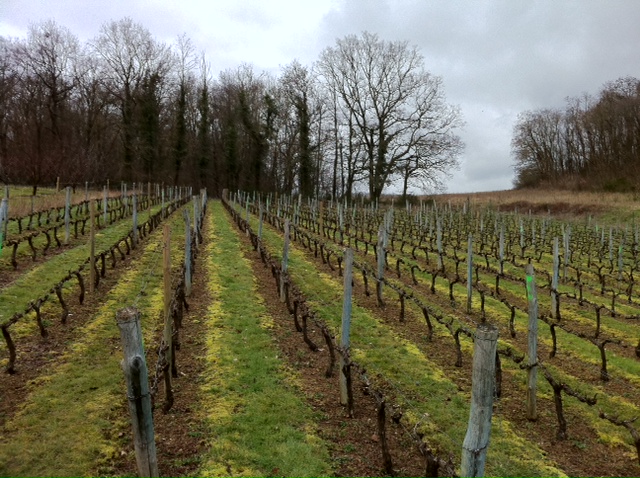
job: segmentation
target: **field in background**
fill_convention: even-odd
[[[10,202],[9,217],[19,217],[28,215],[32,212],[42,211],[53,208],[64,207],[66,199],[66,192],[64,187],[57,191],[53,188],[39,187],[36,196],[32,196],[32,188],[29,186],[13,186],[8,186],[8,189]],[[103,190],[90,189],[86,192],[84,187],[77,187],[71,196],[71,204],[75,204],[88,199],[99,199],[103,197]],[[115,197],[120,195],[120,190],[111,189],[109,192],[109,197]],[[0,198],[6,197],[7,186],[0,188]]]
[[[640,213],[640,195],[633,193],[621,193],[551,190],[542,190],[522,189],[473,193],[445,194],[427,197],[443,204],[449,203],[459,206],[467,202],[472,206],[488,206],[504,212],[517,210],[521,213],[544,214],[549,214],[563,219],[591,217],[596,220],[614,224],[620,222],[632,220]]]

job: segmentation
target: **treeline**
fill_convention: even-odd
[[[405,42],[388,42],[368,33],[343,38],[324,50],[316,63],[307,67],[296,61],[283,67],[277,76],[261,72],[246,64],[213,78],[205,54],[197,52],[189,38],[183,35],[170,45],[157,41],[145,27],[126,18],[104,24],[96,37],[84,44],[66,28],[50,21],[30,26],[26,38],[0,38],[0,181],[37,186],[53,184],[58,175],[66,185],[90,180],[103,185],[104,179],[190,185],[207,188],[212,195],[219,195],[224,188],[294,193],[310,196],[350,197],[358,191],[377,199],[388,184],[399,181],[405,192],[411,187],[434,188],[456,163],[463,146],[455,131],[461,124],[459,109],[446,103],[441,79],[426,71],[422,55]]]
[[[632,77],[627,77],[605,84],[596,97],[586,94],[580,97],[568,98],[564,109],[544,109],[526,112],[520,115],[514,130],[512,145],[515,161],[516,187],[534,187],[542,185],[617,191],[634,191],[640,177],[640,80]]]

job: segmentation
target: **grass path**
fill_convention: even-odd
[[[326,476],[331,474],[330,461],[326,446],[317,435],[311,411],[300,396],[294,373],[286,369],[269,330],[273,324],[258,294],[250,263],[243,255],[240,240],[221,204],[215,201],[206,220],[210,221],[204,254],[208,260],[205,273],[212,301],[206,317],[207,339],[206,371],[203,378],[202,395],[202,407],[210,432],[210,451],[204,458],[199,475],[204,476]]]

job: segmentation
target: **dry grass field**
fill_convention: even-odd
[[[549,214],[556,217],[577,219],[591,217],[596,220],[613,224],[633,220],[640,214],[640,195],[633,193],[621,193],[551,190],[540,190],[522,189],[474,193],[456,194],[444,194],[430,197],[441,204],[450,203],[461,207],[466,201],[472,206],[488,207],[503,211],[526,213],[541,215]]]

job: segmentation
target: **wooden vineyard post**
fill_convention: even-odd
[[[377,291],[378,305],[381,306],[384,304],[382,297],[384,276],[385,260],[385,254],[386,230],[384,224],[381,224],[378,234],[377,253],[377,276],[378,280],[376,290]]]
[[[192,281],[191,280],[191,233],[190,216],[188,210],[184,208],[183,212],[183,216],[185,221],[185,295],[188,296],[191,294]]]
[[[165,383],[166,403],[164,408],[165,412],[172,407],[173,399],[171,373],[173,361],[172,327],[171,306],[171,262],[170,239],[170,227],[168,223],[163,226],[163,279],[164,301],[164,329],[163,342],[166,349],[164,354],[166,362],[164,375]]]
[[[30,229],[31,229],[32,218],[34,214],[35,209],[34,200],[35,202],[35,197],[36,196],[32,195],[30,197],[30,215],[29,222],[27,228]],[[0,225],[2,221],[0,219]]]
[[[108,215],[107,217],[108,209],[108,188],[109,187],[105,186],[103,192],[103,226],[106,227],[108,223]]]
[[[4,197],[0,203],[0,250],[1,252],[5,239],[6,241],[8,226],[8,198]]]
[[[352,248],[347,248],[344,253],[344,291],[341,330],[341,340],[340,345],[344,352],[348,354],[350,347],[350,333],[352,302],[352,287],[353,265],[354,254]],[[343,406],[349,404],[349,392],[347,380],[345,373],[345,369],[346,363],[343,355],[340,356],[340,401]],[[352,411],[349,409],[349,415],[352,416]]]
[[[93,201],[89,201],[88,204],[89,208],[90,220],[90,272],[89,289],[89,293],[93,293],[95,289],[95,274],[96,270],[95,265],[95,211]]]
[[[613,262],[613,230],[610,226],[609,231],[609,260],[612,264]]]
[[[472,303],[473,277],[473,238],[472,234],[469,234],[468,239],[468,246],[467,269],[467,313],[470,314],[471,313]]]
[[[494,325],[486,324],[481,324],[475,332],[473,361],[471,406],[468,427],[463,444],[461,464],[461,476],[468,477],[483,477],[490,437],[494,390],[495,386],[495,361],[498,330]]]
[[[557,315],[557,291],[559,279],[559,247],[558,238],[557,235],[554,239],[553,254],[553,271],[551,289],[551,316],[557,320],[559,318]]]
[[[138,240],[138,232],[137,201],[137,191],[133,188],[132,195],[132,218],[133,222],[132,229],[132,247],[135,248]]]
[[[440,219],[441,218],[437,218],[436,227],[436,238],[438,253],[438,271],[442,271],[444,266],[443,259],[443,255],[442,232],[442,227]]]
[[[194,222],[195,242],[196,250],[199,246],[199,223],[198,219],[199,215],[198,204],[198,196],[193,195],[192,197],[193,204]]]
[[[165,212],[165,189],[163,186],[161,193],[161,218],[163,219],[166,217]]]
[[[621,281],[623,280],[624,257],[624,238],[623,238],[618,249],[618,280]]]
[[[342,206],[338,203],[337,205],[339,220],[338,225],[340,233],[340,244],[343,244],[344,240],[344,207]]]
[[[65,202],[65,211],[64,215],[65,227],[65,244],[69,244],[70,234],[70,216],[71,194],[71,187],[67,185],[66,189]]]
[[[154,434],[153,416],[149,389],[148,376],[140,322],[140,312],[136,309],[131,307],[117,311],[116,319],[120,332],[124,355],[122,366],[127,384],[127,395],[133,431],[137,466],[139,476],[150,477],[159,477]]]
[[[527,397],[527,411],[526,415],[528,420],[537,420],[536,392],[537,382],[537,363],[538,307],[537,295],[533,265],[527,264],[525,269],[526,275],[526,286],[528,305],[529,318],[528,331],[528,374]]]
[[[281,266],[280,285],[280,298],[283,303],[286,301],[285,288],[286,276],[288,264],[288,257],[290,234],[290,223],[288,219],[286,219],[284,227],[284,239],[283,254]]]
[[[258,233],[258,237],[261,241],[262,238],[263,222],[263,212],[264,214],[262,203],[260,203],[259,206],[259,222]]]
[[[568,226],[565,232],[564,241],[564,259],[563,276],[563,280],[566,280],[567,276],[567,271],[569,263],[570,255],[571,251],[570,250],[570,242],[571,228],[572,227]]]
[[[149,180],[147,187],[147,196],[148,214],[148,218],[150,221],[151,217],[152,209],[151,188],[151,183]]]
[[[504,260],[505,238],[505,226],[503,222],[501,225],[499,240],[499,259],[500,275],[504,275]]]

